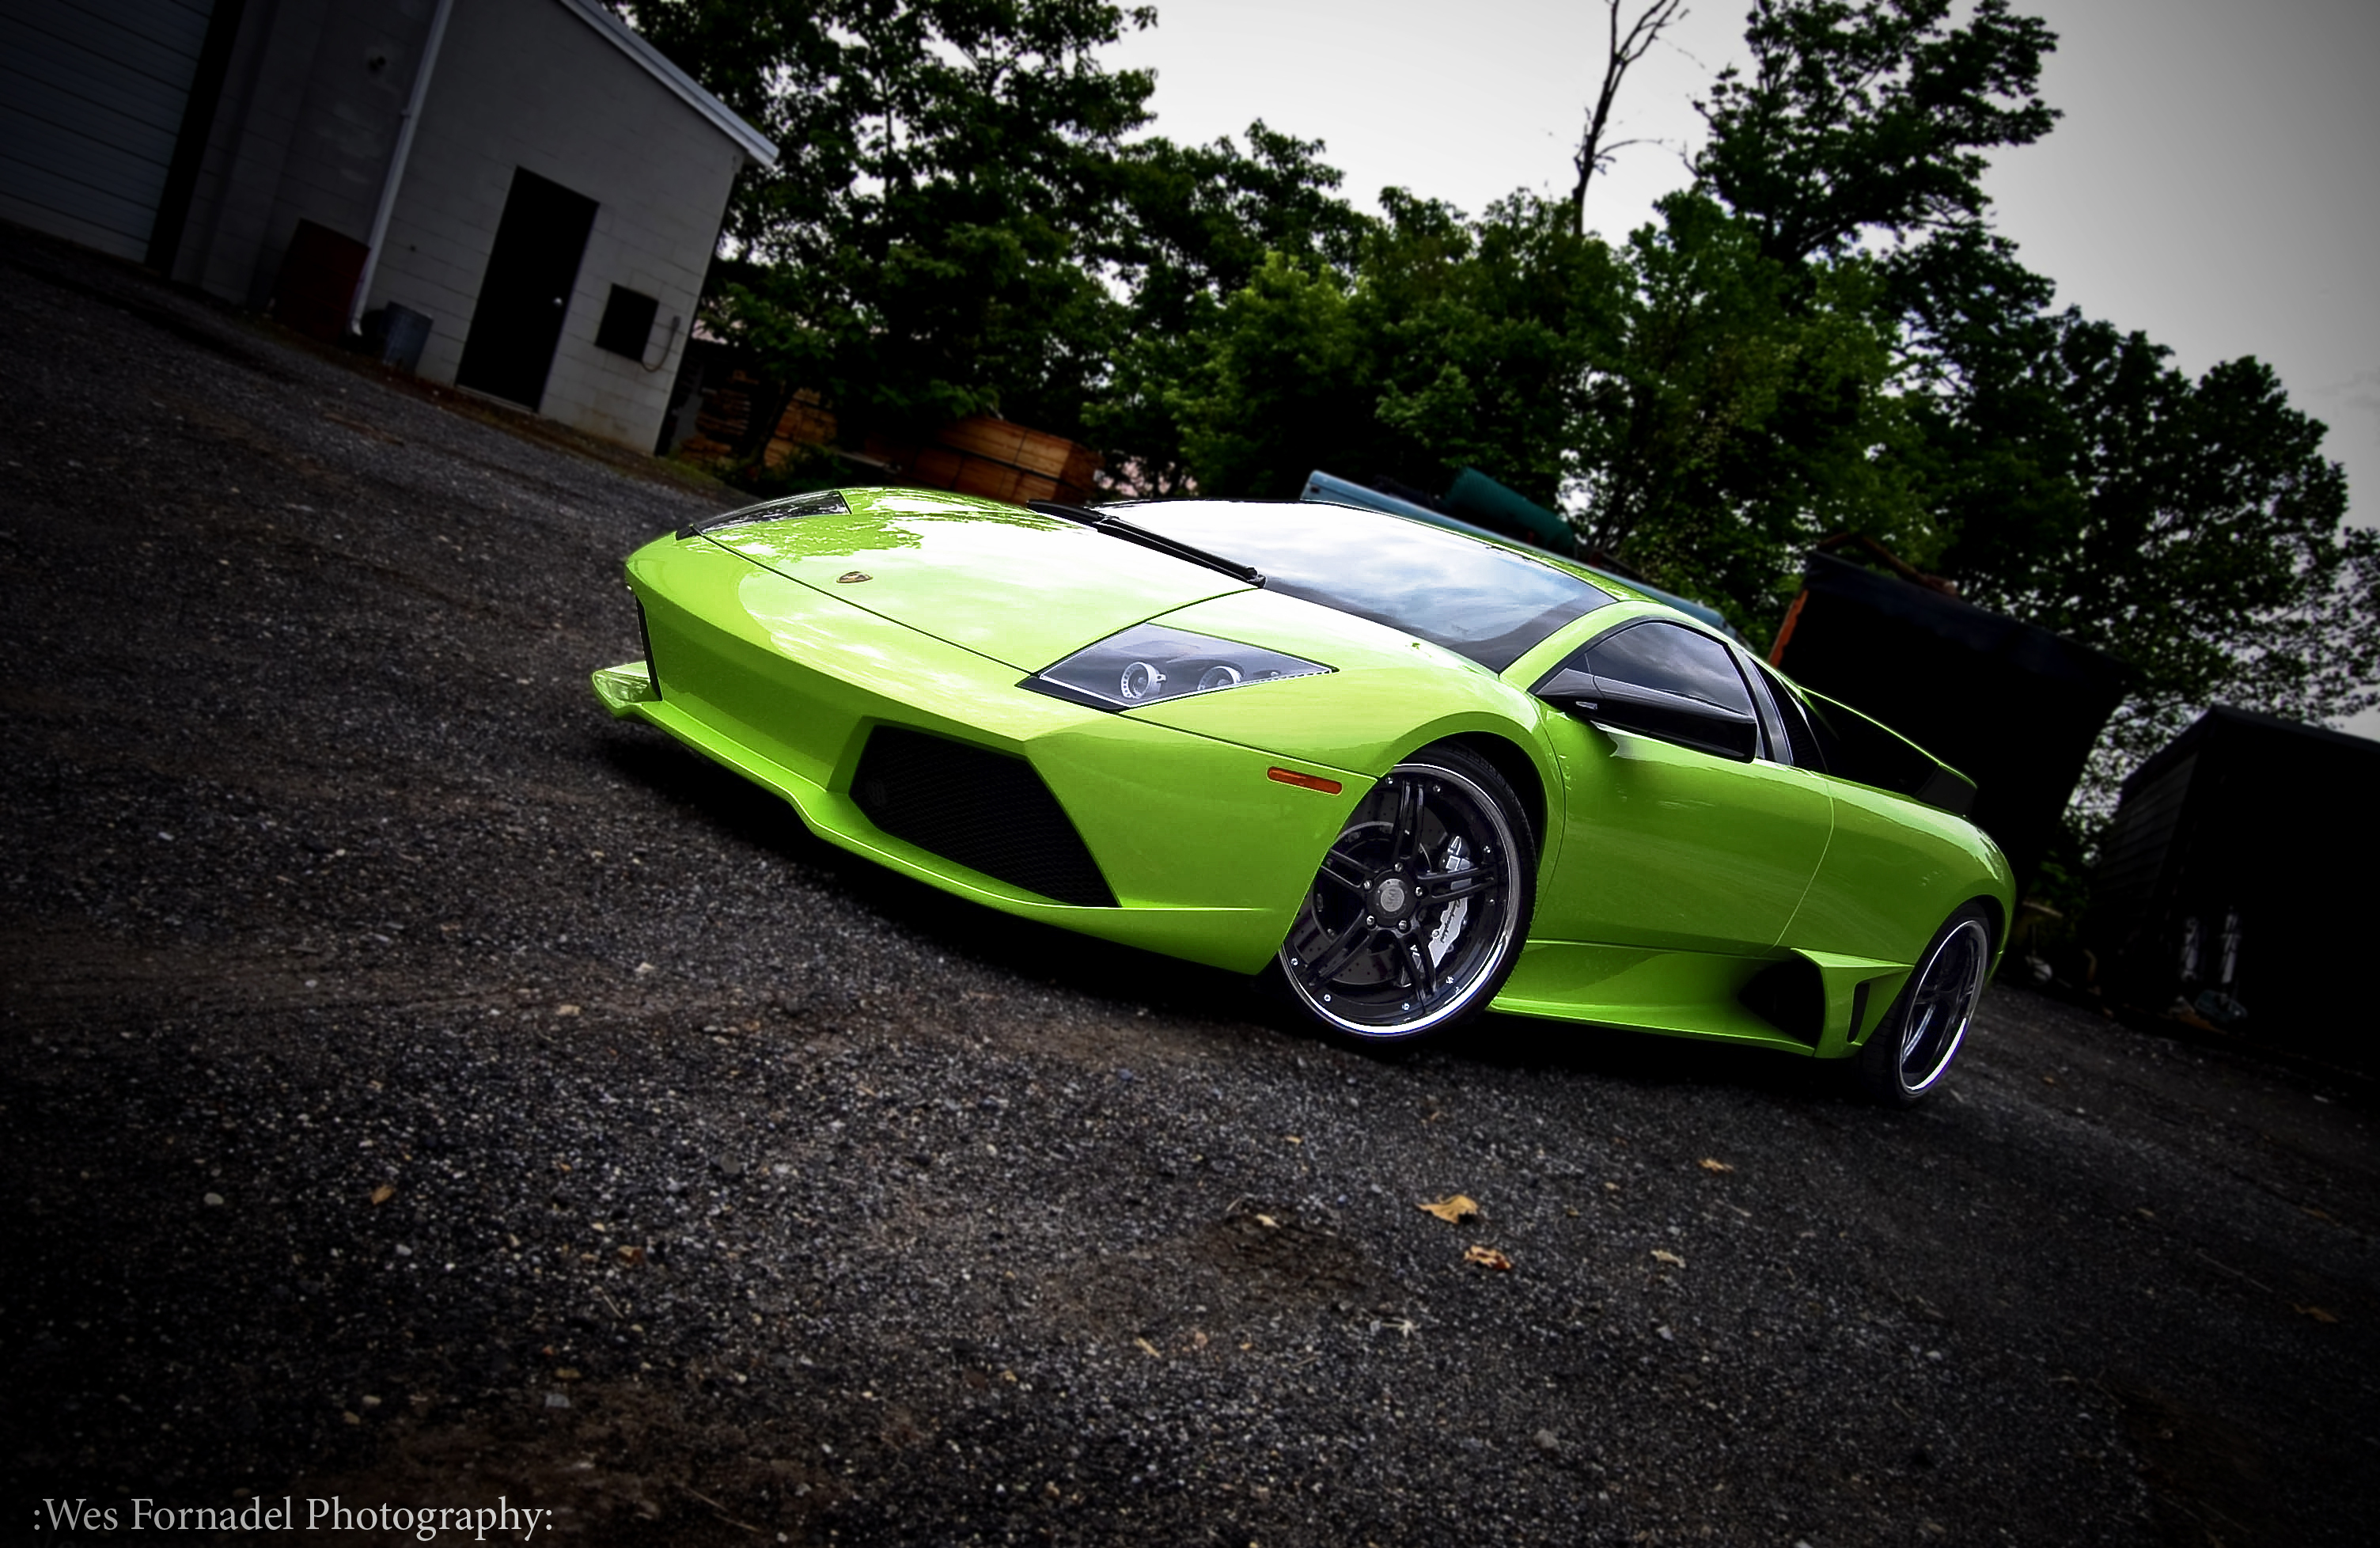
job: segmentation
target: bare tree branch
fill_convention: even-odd
[[[1605,0],[1609,24],[1606,66],[1599,90],[1573,158],[1576,178],[1571,197],[1574,231],[1585,235],[1585,205],[1588,185],[1594,174],[1607,168],[1615,152],[1636,140],[1606,143],[1605,137],[1611,126],[1611,113],[1626,71],[1655,45],[1663,31],[1686,16],[1682,0],[1648,0],[1622,31],[1623,0]]]

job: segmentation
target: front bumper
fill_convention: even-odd
[[[595,672],[593,689],[613,715],[643,720],[784,798],[822,838],[914,878],[1004,911],[1238,972],[1258,971],[1283,939],[1325,849],[1372,782],[1368,776],[1075,704],[1020,688],[1015,668],[877,616],[699,540],[652,545],[631,559],[630,582],[646,616],[649,659]],[[878,726],[897,726],[1026,761],[1073,824],[1116,900],[1113,908],[1062,903],[888,833],[870,819],[852,787],[869,737]],[[1281,783],[1269,775],[1276,767],[1340,783],[1336,795]]]

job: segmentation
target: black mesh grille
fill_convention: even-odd
[[[1078,906],[1116,907],[1117,901],[1075,827],[1036,770],[1025,760],[896,726],[879,726],[870,736],[853,782],[853,798],[880,830],[1006,883],[1061,902]]]

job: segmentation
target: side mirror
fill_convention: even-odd
[[[1635,685],[1613,682],[1573,668],[1565,668],[1537,689],[1537,696],[1580,719],[1607,730],[1623,730],[1741,762],[1752,761],[1758,749],[1758,723],[1754,715],[1685,696]]]

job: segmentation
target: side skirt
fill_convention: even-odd
[[[1531,941],[1491,1008],[1504,1013],[1626,1028],[1649,1032],[1760,1045],[1824,1058],[1845,1056],[1872,1028],[1910,971],[1910,966],[1803,950],[1769,957],[1736,956],[1579,943]]]

